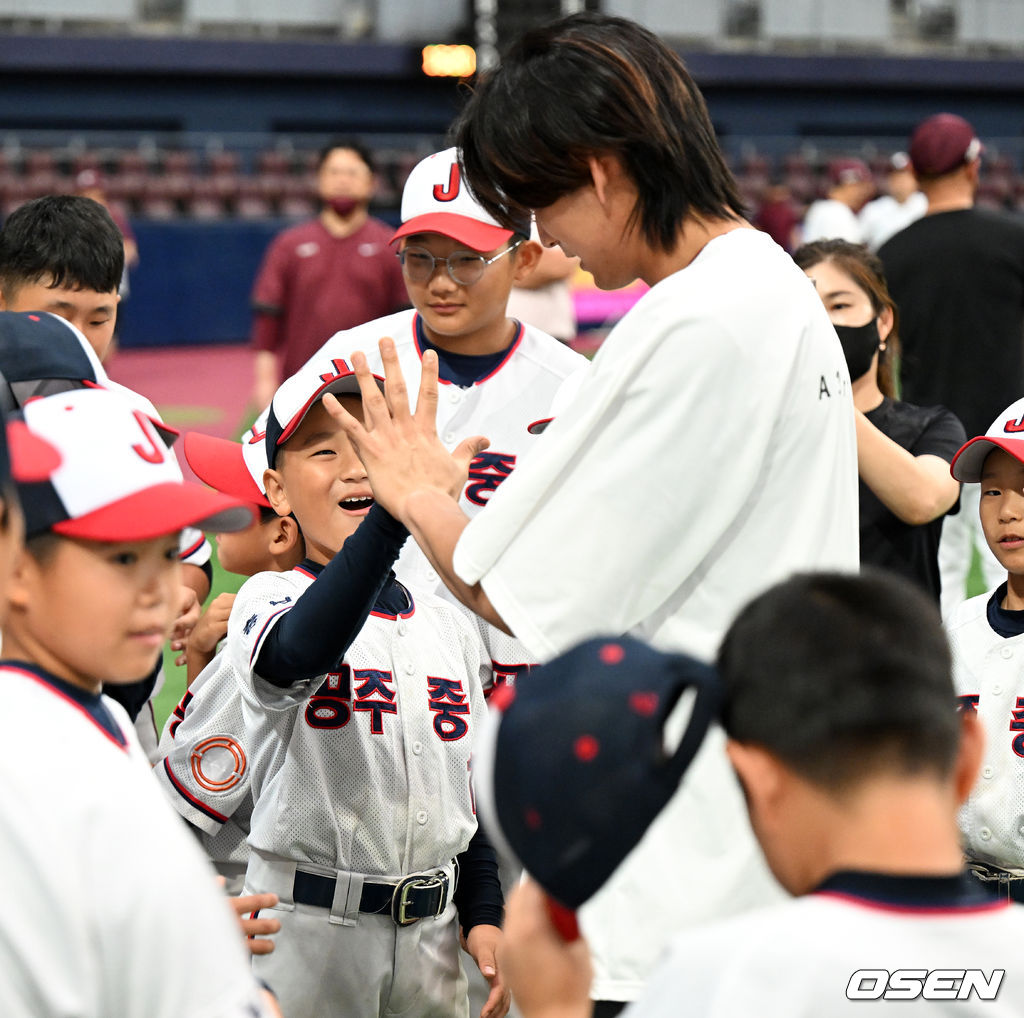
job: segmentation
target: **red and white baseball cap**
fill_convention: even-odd
[[[411,234],[434,233],[449,237],[477,252],[489,252],[507,242],[517,233],[529,236],[530,221],[518,223],[515,230],[505,228],[480,205],[461,176],[457,149],[453,147],[425,158],[411,172],[404,186],[401,209],[402,224],[391,239],[392,243]]]
[[[265,445],[266,467],[275,468],[277,451],[294,433],[310,410],[325,394],[344,395],[361,395],[357,377],[347,361],[338,358],[330,359],[325,357],[312,359],[294,375],[284,381],[275,394],[267,412],[265,428]],[[255,457],[246,456],[247,466],[255,479]],[[377,384],[383,393],[385,381],[381,376],[373,375]],[[262,471],[259,483],[262,488]],[[254,427],[259,428],[259,419]]]
[[[243,435],[240,443],[195,432],[186,432],[183,442],[183,450],[186,461],[199,479],[222,493],[262,508],[271,508],[263,486],[263,475],[267,466],[264,428],[255,431],[255,425]]]
[[[979,482],[985,458],[995,449],[1001,449],[1024,463],[1024,397],[1014,402],[997,417],[984,436],[978,436],[969,440],[958,450],[951,463],[951,472],[954,478],[963,482]]]
[[[146,540],[193,526],[214,531],[242,530],[253,522],[253,510],[234,499],[184,481],[172,452],[151,420],[120,394],[100,389],[80,389],[29,401],[17,415],[34,435],[55,447],[62,461],[44,482],[18,485],[28,536],[50,530],[62,535],[100,541]]]

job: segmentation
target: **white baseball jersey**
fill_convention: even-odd
[[[200,832],[200,842],[217,871],[226,878],[228,893],[239,893],[249,853],[247,842],[252,805],[249,759],[251,751],[246,737],[240,686],[223,646],[210,664],[196,677],[167,721],[160,742],[161,758],[153,770],[175,809]]]
[[[486,510],[468,524],[455,549],[454,567],[464,582],[481,583],[496,610],[537,660],[545,660],[590,636],[629,633],[664,649],[711,659],[736,612],[756,594],[798,570],[859,570],[856,439],[849,376],[840,344],[812,284],[767,234],[738,228],[709,242],[687,267],[653,286],[609,334],[574,399],[555,419],[534,453],[495,494]],[[717,730],[710,733],[673,800],[606,886],[581,912],[595,961],[594,997],[623,1000],[635,997],[672,931],[763,903],[778,895],[750,830],[743,799]],[[671,883],[651,875],[679,874]]]
[[[214,875],[176,814],[167,808],[124,711],[110,699],[85,693],[26,665],[7,661],[0,669],[5,708],[0,720],[0,870],[4,877],[4,906],[0,913],[0,1014],[41,1018],[181,1018],[184,1014],[209,1018],[253,1018],[264,1013],[236,922],[214,882]]]
[[[547,334],[528,325],[520,325],[513,347],[504,361],[487,376],[468,388],[440,380],[437,422],[438,434],[445,445],[452,449],[464,438],[479,434],[489,437],[490,447],[474,459],[459,505],[473,518],[486,506],[491,497],[540,441],[541,432],[530,428],[553,417],[566,395],[557,400],[560,390],[572,391],[590,367],[587,360]],[[384,375],[377,341],[384,336],[392,336],[413,404],[420,383],[422,350],[419,318],[415,310],[407,310],[334,335],[302,369],[308,370],[322,363],[324,371],[330,370],[333,358],[350,362],[353,351],[365,352],[371,371]],[[518,641],[472,616],[477,621],[491,656],[496,686],[513,680],[535,662]],[[458,604],[414,541],[406,542],[395,572],[411,588],[432,590],[453,603]]]
[[[987,619],[987,605],[992,595],[992,591],[961,603],[944,622],[951,647],[955,690],[964,706],[974,706],[986,732],[984,763],[970,796],[960,812],[959,820],[968,859],[1017,872],[1024,878],[1024,634],[1005,639],[993,630]]]
[[[822,892],[680,934],[637,1001],[624,1012],[623,1018],[676,1018],[682,1013],[709,1018],[731,1018],[755,1014],[764,1018],[827,1018],[873,1014],[880,1009],[896,1015],[947,1015],[962,1018],[1007,1018],[1024,1014],[1024,975],[1020,962],[1020,945],[1024,932],[1024,907],[1004,901],[938,900],[933,904],[893,905],[849,892]]]
[[[264,639],[316,578],[306,563],[287,573],[257,573],[240,589],[230,614],[226,654],[242,685],[254,804],[249,845],[266,853],[340,870],[395,877],[436,867],[465,850],[477,826],[468,772],[474,731],[484,711],[482,680],[488,668],[478,636],[463,615],[444,602],[421,591],[397,617],[373,611],[346,653],[340,670],[281,690],[253,672]]]

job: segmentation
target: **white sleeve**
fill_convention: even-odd
[[[620,345],[618,358],[595,365],[569,408],[556,418],[533,453],[494,494],[487,509],[468,524],[456,548],[454,567],[465,583],[481,583],[498,613],[537,659],[544,660],[584,638],[603,633],[624,633],[656,613],[679,587],[694,576],[736,519],[760,475],[785,382],[785,366],[775,368],[777,381],[741,367],[745,361],[733,338],[706,321],[679,323],[660,333],[655,320],[643,334],[634,327],[629,346]],[[721,511],[707,511],[711,498]]]
[[[321,676],[284,688],[278,687],[260,677],[255,669],[261,648],[276,624],[293,606],[310,583],[293,571],[288,573],[266,572],[256,574],[245,582],[236,596],[229,618],[225,653],[243,692],[252,694],[264,709],[286,710],[307,698],[321,680]]]

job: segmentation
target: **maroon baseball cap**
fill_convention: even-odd
[[[829,181],[834,185],[843,185],[853,183],[860,183],[873,182],[873,175],[865,162],[857,158],[846,157],[834,159],[830,162],[828,168]]]
[[[970,123],[961,117],[950,113],[940,113],[925,120],[916,128],[910,141],[909,154],[915,173],[922,176],[933,177],[949,173],[964,164],[972,162],[982,153],[983,147]]]

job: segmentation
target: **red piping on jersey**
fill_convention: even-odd
[[[517,329],[515,338],[506,355],[499,364],[486,375],[475,381],[473,385],[479,385],[495,375],[506,365],[522,341],[525,331],[522,323],[516,322]],[[411,323],[414,345],[420,360],[422,360],[423,352],[418,341],[416,324],[420,317],[418,313],[414,317]],[[454,384],[450,381],[439,377],[439,384],[445,385]]]
[[[165,772],[177,792],[193,806],[212,819],[222,824],[227,822],[228,818],[210,807],[193,795],[183,786],[179,782],[171,770],[169,764],[169,760],[166,756],[163,761]]]
[[[846,903],[870,909],[906,914],[932,917],[941,915],[960,916],[975,913],[991,912],[1009,907],[1010,902],[1001,900],[969,905],[939,905],[935,906],[925,905],[892,904],[837,891],[826,890],[814,892],[816,897],[830,897]]]
[[[127,738],[125,744],[118,742],[116,738],[94,718],[84,706],[32,672],[15,666],[5,666],[3,670],[17,673],[33,681],[74,708],[80,713],[115,746],[123,752],[128,753]]]
[[[313,580],[317,579],[317,574],[312,572],[305,568],[300,565],[296,565],[298,566],[293,567],[295,571],[299,572],[300,574],[309,578]]]
[[[198,540],[191,546],[187,549],[179,553],[179,559],[185,560],[184,559],[198,551],[206,541],[205,536],[200,536]]]

